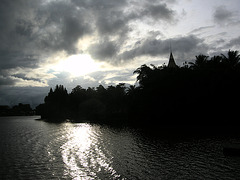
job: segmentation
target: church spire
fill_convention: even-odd
[[[167,67],[172,68],[176,68],[177,66],[174,59],[172,52],[171,43],[170,44],[170,56],[169,60],[168,65]]]

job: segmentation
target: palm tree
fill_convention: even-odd
[[[220,68],[224,67],[222,61],[223,57],[222,59],[222,56],[215,56],[211,57],[211,58],[209,62],[208,61],[209,66],[207,66],[213,70],[222,69]]]
[[[204,67],[207,63],[208,61],[208,57],[210,57],[205,55],[199,54],[201,55],[196,56],[196,60],[195,63],[190,62],[189,64],[190,64],[192,68],[197,69],[195,68],[200,68]]]
[[[221,54],[221,55],[223,59],[223,63],[229,67],[230,68],[235,68],[238,64],[240,61],[240,55],[238,51],[233,51],[229,50],[227,54],[227,56],[226,56],[223,54]]]
[[[215,63],[213,64],[217,64],[221,63],[222,59],[222,57],[220,56],[214,56],[211,58],[211,62]]]

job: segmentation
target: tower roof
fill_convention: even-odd
[[[172,52],[170,52],[170,56],[169,60],[168,65],[167,67],[174,68],[178,67],[177,66],[174,59]]]

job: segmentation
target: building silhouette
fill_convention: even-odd
[[[167,67],[172,68],[176,68],[177,66],[174,59],[172,52],[173,51],[170,51],[170,55],[169,60]]]

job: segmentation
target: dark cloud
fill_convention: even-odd
[[[40,82],[41,84],[42,80],[37,78],[27,77],[26,74],[20,73],[18,73],[11,76],[13,77],[24,80],[29,81]]]
[[[27,67],[36,68],[39,62],[38,55],[34,52],[36,48],[35,39],[36,26],[36,22],[34,21],[35,13],[34,11],[39,7],[41,1],[34,2],[29,0],[23,1],[25,0],[19,0],[7,1],[3,0],[5,1],[1,1],[0,10],[0,22],[1,20],[0,29],[0,72],[4,69],[10,69],[18,67]]]
[[[38,56],[37,56],[33,54],[25,54],[21,52],[17,51],[0,51],[0,73],[2,69],[3,70],[10,69],[18,67],[29,68],[36,68],[40,65],[38,63],[39,59]]]
[[[47,1],[41,0],[37,1],[25,0],[11,0],[13,1],[2,0],[0,8],[0,40],[1,38],[0,48],[1,68],[28,67],[34,68],[38,66],[43,62],[44,58],[61,51],[65,51],[69,54],[74,54],[80,50],[76,47],[78,40],[87,35],[97,35],[98,41],[93,43],[91,47],[91,55],[99,59],[104,59],[113,57],[119,51],[120,45],[125,43],[128,39],[129,33],[133,30],[129,23],[135,20],[142,20],[145,18],[151,18],[168,22],[174,19],[174,11],[169,8],[166,4],[161,1],[150,2],[146,1],[134,6],[135,1],[104,0],[94,1],[96,0],[82,1],[78,0],[66,1]]]
[[[113,57],[116,56],[116,55],[118,51],[118,46],[116,42],[105,39],[101,42],[99,42],[90,46],[89,51],[93,58],[101,61],[112,60]]]
[[[214,13],[214,19],[217,23],[221,23],[220,24],[225,22],[226,21],[230,21],[228,20],[232,17],[233,13],[226,9],[226,7],[222,6],[218,6],[220,7],[217,7]]]
[[[29,76],[29,78],[26,74],[22,73],[18,73],[10,72],[6,70],[5,73],[2,69],[1,74],[3,75],[0,75],[0,86],[1,88],[5,86],[11,86],[15,85],[23,87],[21,86],[44,86],[44,82],[45,83],[41,78],[42,77],[36,78]]]
[[[135,42],[132,48],[119,54],[121,45],[117,42],[111,41],[106,40],[95,44],[90,47],[89,51],[93,57],[101,61],[107,61],[112,64],[118,65],[122,63],[131,61],[136,58],[142,56],[159,57],[168,55],[170,51],[170,44],[172,45],[172,49],[176,57],[181,59],[183,61],[188,60],[195,57],[195,55],[207,52],[209,48],[204,42],[204,39],[201,39],[193,35],[169,39],[165,39],[163,40],[156,37],[162,37],[161,32],[149,32],[149,36],[144,39]]]
[[[239,25],[240,21],[239,22],[239,17],[238,12],[228,10],[225,6],[218,6],[215,10],[213,16],[215,22],[220,25]]]
[[[85,35],[92,33],[90,21],[86,18],[84,18],[88,16],[86,9],[79,9],[71,3],[63,1],[54,1],[49,4],[38,11],[38,16],[40,16],[40,20],[43,23],[38,27],[40,28],[39,35],[38,44],[42,49],[47,50],[59,51],[64,50],[70,54],[76,53],[76,44],[80,38],[81,38]]]
[[[199,37],[192,35],[190,35],[188,36],[176,38],[173,38],[172,40],[172,44],[173,50],[177,51],[178,54],[183,54],[187,55],[187,54],[191,55],[194,54],[194,56],[199,54],[207,52],[209,48],[208,47],[204,42],[204,39],[198,38]]]
[[[16,82],[17,81],[12,78],[8,76],[2,76],[1,74],[0,79],[0,86],[2,89],[2,86],[10,86],[15,84]]]
[[[205,30],[214,28],[216,26],[211,25],[213,26],[205,26],[197,28],[191,31],[189,34],[198,33],[199,33]]]
[[[208,48],[206,44],[204,44],[202,39],[197,38],[196,36],[190,35],[190,36],[167,39],[166,40],[156,39],[156,37],[150,37],[144,40],[134,48],[121,54],[121,58],[125,60],[133,59],[134,58],[145,55],[154,57],[155,56],[160,56],[164,55],[169,54],[170,50],[170,44],[172,45],[172,49],[175,55],[184,60],[184,58],[189,58],[193,57],[197,54],[203,53],[207,51]]]
[[[99,1],[91,0],[86,0],[88,1],[82,0],[72,0],[70,1],[78,7],[81,7],[94,11],[94,12],[99,11],[103,11],[103,12],[107,10],[113,10],[120,9],[126,6],[127,5],[127,1],[125,0],[120,0],[122,1],[116,0],[97,0]]]
[[[35,12],[40,5],[42,1],[18,0],[14,0],[10,1],[4,0],[2,2],[1,0],[0,11],[0,18],[1,22],[0,29],[0,37],[1,41],[0,45],[1,51],[2,49],[15,50],[20,50],[22,51],[27,48],[31,41],[33,37],[33,35],[36,29],[35,28],[36,22],[34,21],[35,19]]]
[[[145,15],[155,19],[155,20],[159,20],[172,21],[174,18],[175,13],[174,12],[172,9],[168,8],[166,4],[165,3],[163,4],[148,4],[145,9],[142,13],[142,15]]]
[[[227,45],[227,47],[235,47],[239,49],[240,47],[240,36],[231,40],[230,41]]]
[[[96,28],[98,32],[99,37],[99,41],[94,43],[89,47],[89,51],[92,56],[93,57],[99,60],[112,60],[111,64],[116,64],[117,60],[112,57],[116,58],[118,53],[123,46],[129,39],[129,34],[133,29],[129,24],[133,21],[142,20],[150,18],[158,21],[163,20],[161,21],[172,22],[175,16],[175,12],[169,8],[168,8],[166,4],[159,2],[153,4],[147,1],[139,6],[134,6],[133,9],[127,7],[131,5],[124,0],[120,7],[114,0],[111,5],[107,6],[106,5],[102,6],[101,10],[93,13],[96,17]],[[114,37],[115,41],[111,40],[111,37]],[[122,10],[123,6],[125,10]],[[115,5],[117,4],[117,6],[112,6]]]
[[[128,3],[128,2],[124,0],[118,1],[120,0],[101,0],[97,1],[93,0],[85,1],[72,0],[73,3],[81,10],[86,10],[84,11],[88,14],[84,14],[84,18],[91,22],[94,27],[97,31],[100,38],[105,35],[109,36],[112,35],[120,35],[124,34],[128,32],[128,23],[130,19],[133,19],[123,10],[127,7]]]
[[[15,28],[16,34],[19,34],[17,35],[28,37],[32,35],[33,34],[34,26],[31,22],[28,22],[22,19],[20,19],[16,21],[16,25]]]
[[[114,11],[100,15],[97,17],[96,26],[98,31],[100,35],[123,35],[127,33],[130,29],[127,24],[130,19],[131,18],[125,17],[124,17],[123,13],[119,11]]]
[[[40,78],[27,77],[25,74],[10,74],[6,75],[0,75],[0,86],[1,88],[7,86],[28,87],[26,86],[33,87],[45,87],[46,85],[45,81]]]
[[[41,63],[42,58],[40,58],[63,50],[70,54],[72,53],[76,53],[76,46],[75,46],[79,39],[86,35],[91,33],[91,25],[88,20],[84,16],[85,11],[79,10],[71,3],[63,1],[53,1],[49,3],[42,3],[45,1],[16,0],[11,1],[1,1],[0,10],[0,19],[1,23],[0,28],[0,40],[1,38],[0,49],[1,67],[16,66],[14,67],[23,66],[28,67],[30,63],[32,66]]]
[[[28,0],[11,0],[13,1],[2,0],[0,6],[0,65],[0,86],[7,85],[19,85],[23,86],[24,84],[34,86],[34,81],[36,86],[39,86],[41,81],[41,77],[37,78],[25,75],[29,72],[29,68],[33,73],[35,69],[41,67],[45,62],[46,58],[59,52],[64,51],[69,54],[73,54],[77,52],[76,44],[78,40],[92,32],[91,25],[85,10],[83,9],[79,10],[74,4],[64,1],[52,1],[48,2],[41,0],[36,1]],[[14,69],[22,68],[21,76],[15,74]],[[25,68],[27,72],[23,72]],[[46,83],[42,83],[45,87]]]

